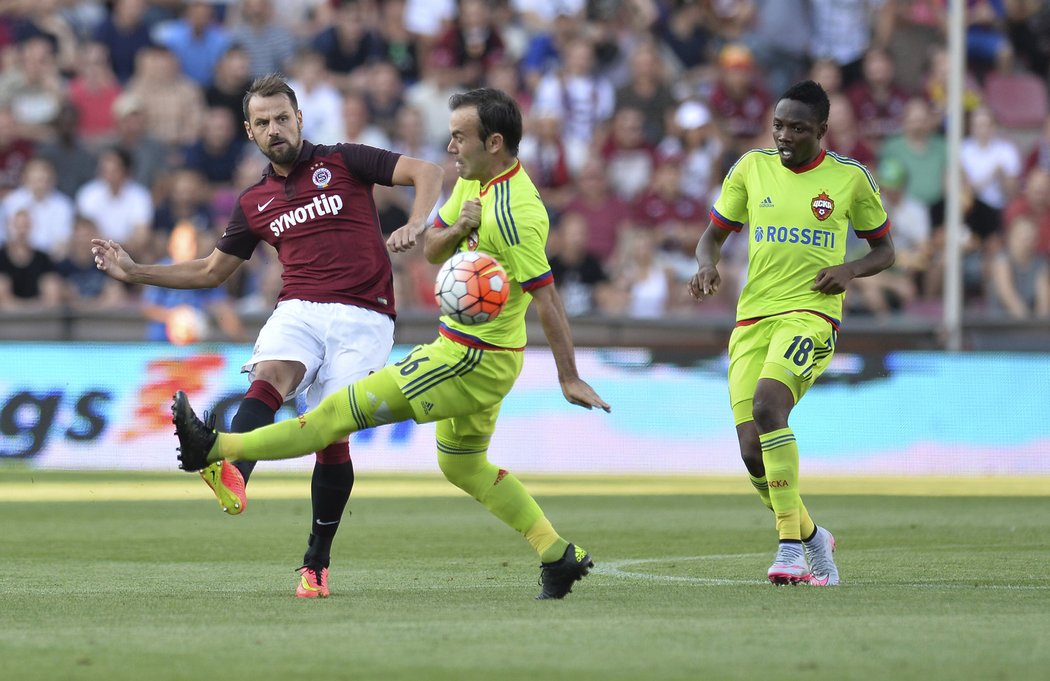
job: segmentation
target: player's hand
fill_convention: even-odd
[[[92,251],[97,269],[120,281],[128,281],[128,272],[136,265],[134,261],[119,244],[112,240],[98,239],[92,239]]]
[[[457,223],[460,227],[464,235],[476,229],[480,226],[481,218],[481,203],[480,198],[475,198],[464,202]]]
[[[409,251],[417,244],[420,238],[427,229],[427,225],[425,221],[416,221],[407,223],[393,232],[388,238],[386,242],[387,247],[391,252],[398,253]]]
[[[596,407],[603,409],[606,413],[611,412],[611,406],[601,399],[599,395],[594,391],[592,387],[580,378],[576,378],[562,381],[561,386],[563,394],[567,401],[575,405],[583,407],[589,410]]]
[[[703,266],[691,278],[688,285],[689,292],[696,300],[701,301],[706,297],[714,295],[718,292],[721,282],[720,276],[716,267],[710,266]]]
[[[810,289],[828,295],[835,295],[843,293],[849,283],[854,277],[853,270],[846,264],[824,268],[819,271]]]

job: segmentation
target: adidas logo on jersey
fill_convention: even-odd
[[[427,401],[422,401],[421,405],[423,406],[424,414],[428,415],[435,405],[431,402]]]
[[[288,228],[325,215],[338,215],[343,206],[342,196],[336,195],[329,197],[325,194],[313,198],[311,202],[288,211],[272,221],[269,226],[275,236],[279,236]]]
[[[760,201],[759,207],[774,207],[774,204],[768,195],[761,203]]]

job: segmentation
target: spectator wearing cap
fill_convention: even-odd
[[[691,100],[682,103],[677,107],[669,133],[661,142],[657,150],[658,157],[681,156],[681,189],[684,194],[706,205],[712,203],[715,185],[721,176],[721,160],[723,153],[723,145],[709,110],[702,102]]]
[[[717,79],[711,94],[709,103],[722,129],[726,131],[729,138],[730,154],[737,157],[749,149],[766,143],[771,115],[772,99],[756,73],[754,61],[750,50],[742,44],[730,44],[723,48],[719,55],[717,65]]]
[[[668,84],[666,68],[657,46],[652,41],[645,41],[635,48],[629,58],[629,81],[616,91],[616,107],[629,106],[642,110],[645,115],[645,134],[648,141],[654,144],[660,143],[665,134],[666,117],[675,107],[675,100]]]

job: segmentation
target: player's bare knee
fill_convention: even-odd
[[[785,415],[782,414],[782,410],[773,402],[756,396],[753,403],[752,414],[759,433],[769,432],[777,429],[783,427],[779,424],[786,421]]]

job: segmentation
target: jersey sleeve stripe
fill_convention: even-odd
[[[867,239],[872,239],[881,237],[890,231],[890,220],[888,217],[882,225],[873,229],[865,230],[854,229],[855,234],[860,238]]]
[[[829,155],[842,164],[854,166],[858,168],[863,172],[874,193],[879,191],[878,186],[873,177],[865,166],[856,160],[849,157],[841,156],[833,152],[828,152]]]
[[[554,283],[554,279],[552,271],[549,271],[544,274],[520,283],[521,289],[526,292],[528,292]]]
[[[743,227],[743,223],[730,220],[720,214],[713,208],[712,208],[709,213],[710,218],[715,225],[721,229],[737,233],[739,233]]]
[[[433,222],[433,226],[440,229],[442,228],[446,228],[450,226],[445,222],[439,214],[437,214]]]

